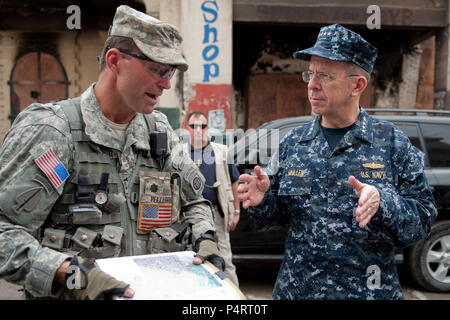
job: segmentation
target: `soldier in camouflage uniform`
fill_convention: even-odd
[[[117,9],[101,59],[101,71],[98,81],[89,87],[80,97],[54,103],[32,104],[19,115],[6,136],[0,152],[0,278],[24,286],[26,298],[62,298],[93,299],[110,298],[115,295],[134,296],[132,288],[104,273],[93,263],[96,258],[136,255],[193,249],[198,252],[193,262],[198,264],[207,259],[222,269],[224,264],[217,248],[214,225],[210,205],[201,197],[204,179],[197,167],[183,150],[165,115],[152,109],[163,91],[170,88],[170,79],[176,70],[185,71],[188,66],[181,53],[181,37],[174,27],[126,6],[121,6]],[[78,286],[69,285],[67,281],[72,275],[80,278]]]
[[[395,247],[404,247],[428,236],[437,212],[432,194],[424,174],[424,154],[412,146],[406,135],[390,123],[368,115],[359,104],[360,95],[366,87],[377,55],[377,50],[357,34],[339,25],[331,25],[321,29],[315,46],[295,53],[293,57],[310,60],[309,70],[301,75],[308,84],[308,93],[313,112],[317,115],[314,120],[293,130],[281,141],[279,151],[271,160],[265,173],[258,166],[254,168],[255,175],[242,175],[238,191],[244,208],[249,208],[253,224],[257,228],[287,216],[290,220],[284,257],[273,292],[273,299],[403,299],[394,259]]]

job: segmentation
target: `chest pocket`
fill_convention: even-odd
[[[385,157],[384,158],[372,156],[360,160],[359,164],[359,168],[354,168],[354,174],[357,179],[363,183],[370,184],[382,189],[390,188],[395,182],[391,164],[390,160]]]
[[[169,227],[174,221],[178,220],[180,207],[178,199],[179,191],[177,183],[178,179],[171,177],[170,172],[153,172],[141,171],[139,174],[139,196],[138,219],[137,227],[139,231],[144,232],[157,228]]]
[[[299,176],[289,175],[283,177],[280,181],[278,193],[279,198],[283,207],[287,209],[290,213],[294,213],[300,210],[305,210],[309,212],[311,196],[312,184],[313,179],[311,175],[307,175],[303,174],[303,176]]]
[[[303,196],[310,195],[311,193],[312,178],[296,177],[284,177],[280,182],[278,194],[280,196]]]
[[[312,169],[301,169],[290,167],[281,172],[279,188],[278,195],[285,196],[310,195],[314,173]]]
[[[303,176],[285,175],[280,181],[278,193],[278,203],[279,213],[285,215],[289,215],[291,223],[290,239],[296,239],[302,241],[312,241],[313,227],[313,220],[311,203],[312,195],[311,196],[313,179],[312,175],[303,174]],[[292,173],[302,175],[298,171]]]

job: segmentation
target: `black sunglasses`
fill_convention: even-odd
[[[152,60],[143,54],[136,52],[134,52],[126,50],[120,48],[116,48],[118,51],[124,54],[126,54],[142,60],[152,61],[153,63],[153,60]]]
[[[189,127],[193,129],[200,127],[203,129],[207,128],[208,125],[206,124],[189,124]]]

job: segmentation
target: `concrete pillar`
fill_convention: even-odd
[[[232,7],[233,1],[229,0],[181,0],[181,30],[184,41],[184,52],[190,68],[184,75],[183,85],[184,111],[182,118],[183,123],[186,115],[193,111],[200,110],[207,114],[210,128],[215,128],[221,131],[232,128],[232,21]]]
[[[68,79],[70,83],[69,88],[69,97],[75,97],[81,95],[93,82],[97,81],[100,69],[96,57],[101,55],[102,48],[107,37],[107,31],[91,30],[80,30],[82,31],[73,30],[59,33],[58,48],[59,57],[65,69]]]
[[[399,108],[412,109],[416,108],[416,103],[417,91],[419,80],[419,70],[422,52],[420,45],[416,45],[411,53],[403,55],[402,70],[402,80],[399,86]]]
[[[421,57],[419,75],[419,83],[417,88],[416,109],[433,109],[434,97],[434,77],[435,71],[433,67],[435,64],[435,36],[433,36],[421,42],[420,45],[422,49],[422,53]]]
[[[0,34],[0,144],[10,126],[10,121],[9,117],[11,109],[10,92],[10,87],[8,83],[15,60],[17,54],[18,46],[19,33],[14,31],[2,31]]]
[[[69,31],[61,34],[58,43],[58,49],[59,55],[61,62],[64,67],[69,83],[68,93],[69,97],[74,97],[78,96],[82,93],[84,88],[81,87],[80,78],[81,78],[80,67],[80,52],[79,31]]]
[[[435,65],[434,108],[437,109],[441,109],[450,110],[450,77],[449,48],[450,44],[449,39],[450,26],[448,25],[438,33],[436,37],[436,48]],[[450,5],[448,9],[448,17],[450,17]]]
[[[160,0],[143,0],[143,1],[145,5],[146,13],[158,19],[159,19],[160,5]]]
[[[158,99],[157,109],[166,114],[171,125],[174,129],[178,129],[180,126],[180,114],[182,113],[183,99],[183,84],[184,74],[177,71],[171,80],[171,89],[165,91],[163,95]],[[174,25],[182,34],[184,40],[183,43],[183,47],[185,47],[186,43],[184,35],[181,29],[180,23],[181,5],[180,0],[145,0],[146,9],[146,13],[160,20]]]

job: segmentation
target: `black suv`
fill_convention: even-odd
[[[376,112],[376,117],[391,122],[408,135],[413,145],[424,152],[426,156],[426,167],[425,172],[429,183],[432,188],[438,210],[438,217],[432,228],[430,237],[405,249],[396,251],[396,263],[406,263],[407,270],[414,280],[425,289],[440,292],[450,292],[450,111],[406,109],[364,109],[370,113]],[[246,135],[230,146],[229,151],[241,173],[250,173],[256,164],[263,167],[267,166],[270,156],[276,152],[281,138],[294,128],[312,120],[311,116],[278,119],[267,123],[253,131],[248,131]],[[248,213],[242,210],[241,219],[235,231],[230,234],[234,261],[238,263],[249,262],[266,262],[272,260],[280,261],[283,256],[287,225],[270,226],[258,231],[252,230]]]

